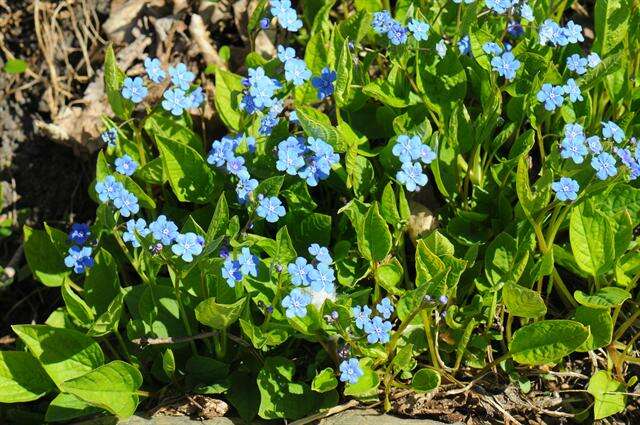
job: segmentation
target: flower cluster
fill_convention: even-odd
[[[295,50],[289,47],[285,47],[280,44],[277,49],[279,60],[284,64],[285,80],[294,84],[294,86],[300,86],[310,79],[311,73],[303,59],[296,58]]]
[[[333,299],[335,296],[335,272],[332,265],[333,260],[327,248],[314,243],[308,247],[308,252],[315,258],[309,263],[305,257],[297,257],[294,262],[287,265],[287,269],[292,283],[295,287],[282,301],[282,305],[286,310],[287,317],[302,317],[306,316],[306,306],[312,303],[320,307],[325,299]]]
[[[425,22],[415,19],[411,19],[406,29],[400,22],[392,18],[390,11],[384,10],[379,12],[375,12],[373,15],[372,27],[377,34],[385,34],[392,45],[401,45],[407,43],[409,31],[417,41],[426,41],[428,38],[428,34],[431,26]]]
[[[554,46],[564,46],[575,43],[583,42],[584,38],[582,34],[582,27],[571,20],[567,22],[566,26],[562,27],[550,19],[546,19],[539,27],[538,32],[539,43],[542,45],[550,44]]]
[[[256,146],[256,140],[252,137],[246,137],[242,134],[235,136],[228,135],[213,142],[207,158],[208,163],[222,169],[238,178],[238,182],[236,186],[236,192],[240,203],[245,204],[249,196],[258,185],[258,180],[251,178],[245,163],[245,158],[237,153],[242,149],[246,149],[249,153],[255,152]]]
[[[510,50],[510,46],[504,50],[496,43],[492,42],[488,42],[483,45],[484,52],[493,56],[491,62],[492,68],[501,76],[508,80],[513,80],[516,75],[516,71],[520,68],[521,64],[515,57]]]
[[[112,175],[108,175],[102,180],[96,183],[95,189],[100,201],[103,203],[113,202],[113,204],[123,217],[128,217],[139,212],[138,198],[132,193],[125,188],[123,184]]]
[[[329,177],[332,166],[339,162],[340,156],[334,152],[333,147],[321,139],[310,137],[305,142],[304,138],[291,136],[278,144],[277,149],[278,159],[276,163],[276,168],[280,171],[284,171],[288,174],[293,176],[297,175],[306,181],[309,186],[317,186],[319,181],[324,180]]]
[[[101,133],[101,140],[108,146],[106,147],[112,148],[116,146],[117,138],[118,134],[116,128],[110,128]]]
[[[234,257],[226,249],[221,251],[220,255],[225,259],[221,271],[222,276],[230,287],[235,287],[236,283],[241,281],[246,276],[258,277],[258,266],[260,259],[256,255],[252,254],[248,247],[243,247],[240,253]]]
[[[293,8],[290,0],[270,0],[270,9],[271,13],[277,20],[280,26],[285,29],[292,32],[297,32],[302,27],[303,23],[298,17],[295,9]]]
[[[73,244],[69,249],[67,257],[65,257],[64,262],[66,266],[73,269],[76,274],[84,273],[86,268],[90,268],[94,265],[94,261],[92,257],[92,248],[89,246],[84,246],[91,234],[89,226],[83,223],[74,223],[68,235],[68,241]]]
[[[400,135],[392,149],[392,154],[399,158],[402,164],[400,169],[396,175],[396,179],[406,187],[411,192],[418,191],[427,184],[428,180],[427,175],[423,173],[423,169],[421,163],[428,165],[436,158],[435,152],[427,145],[423,143],[419,136]]]
[[[382,315],[371,318],[372,310],[367,306],[354,306],[352,310],[354,316],[356,328],[363,330],[367,335],[367,341],[371,344],[379,342],[384,344],[390,340],[390,334],[392,327],[391,321],[382,319],[389,319],[394,312],[394,308],[389,298],[384,298],[376,306],[376,311]]]

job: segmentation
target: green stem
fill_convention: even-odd
[[[131,357],[128,349],[125,342],[117,328],[116,330],[115,328],[114,333],[119,343],[129,362],[132,362]]]
[[[552,274],[555,288],[557,286],[558,291],[565,302],[565,304],[569,304],[572,308],[576,308],[577,304],[572,295],[565,285],[555,267],[554,268]]]
[[[178,303],[181,318],[188,336],[191,337],[193,336],[192,330],[182,300],[180,289],[181,279],[176,272],[176,276],[174,280],[173,285],[177,303]],[[190,340],[189,342],[194,355],[197,355],[197,349],[194,341]]]
[[[615,334],[613,338],[613,341],[615,341],[622,337],[625,332],[634,324],[634,322],[640,318],[640,309],[638,309],[619,327]]]
[[[423,326],[425,330],[431,361],[433,367],[439,370],[440,369],[440,365],[438,360],[438,356],[436,352],[436,348],[435,343],[431,329],[432,326],[431,321],[430,311],[423,310],[421,313],[421,317],[423,322]]]

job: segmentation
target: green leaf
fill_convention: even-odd
[[[340,141],[339,134],[335,126],[332,125],[330,119],[321,112],[314,108],[306,106],[300,106],[296,108],[298,119],[307,136],[321,139],[333,146],[337,152],[344,152],[345,150]]]
[[[598,348],[604,347],[611,343],[612,338],[613,326],[612,318],[608,310],[591,308],[583,306],[578,306],[573,319],[589,327],[590,331],[589,338],[576,351],[585,352],[594,350]]]
[[[148,162],[137,170],[136,176],[142,180],[147,183],[160,185],[166,182],[167,180],[166,176],[165,176],[162,162],[162,158],[158,157]]]
[[[103,336],[117,330],[122,312],[124,297],[124,292],[120,292],[112,301],[107,308],[107,310],[97,318],[87,333],[90,336]]]
[[[492,286],[497,287],[501,284],[509,282],[517,283],[522,275],[526,266],[529,256],[528,252],[524,249],[518,249],[517,241],[509,234],[502,232],[488,246],[485,256],[485,273]]]
[[[416,372],[413,378],[411,383],[411,387],[417,392],[429,392],[435,390],[440,384],[441,380],[440,376],[438,372],[432,369],[426,368],[422,368]]]
[[[275,252],[273,258],[275,260],[281,264],[287,264],[292,262],[297,256],[295,249],[288,231],[287,226],[284,226],[277,232],[276,237],[276,245]]]
[[[169,180],[171,186],[179,201],[184,202],[191,202],[204,204],[210,202],[210,197],[214,189],[214,175],[200,154],[191,148],[178,142],[159,136],[157,142],[161,155],[165,172]]]
[[[256,28],[262,17],[266,16],[266,12],[269,5],[269,0],[260,0],[254,9],[250,17],[247,25],[247,29],[249,33],[253,32]]]
[[[175,358],[172,350],[169,348],[164,351],[162,355],[162,366],[164,371],[168,377],[172,377],[174,375],[176,367]]]
[[[36,359],[29,352],[15,351],[0,351],[0,403],[11,403],[26,402],[36,400],[55,388],[55,386]]]
[[[579,290],[575,291],[574,296],[576,300],[580,304],[587,307],[599,309],[610,309],[622,305],[626,300],[631,298],[631,294],[626,290],[616,287],[606,287],[600,289],[594,295],[589,295]]]
[[[105,91],[110,105],[113,111],[117,117],[123,120],[127,120],[130,116],[135,106],[132,102],[122,97],[121,90],[125,76],[124,72],[118,68],[112,44],[109,44],[105,53],[104,78]]]
[[[341,47],[336,63],[336,77],[334,93],[335,99],[338,106],[341,107],[345,105],[350,97],[350,87],[353,76],[353,64],[354,62],[349,47],[349,40],[345,39]]]
[[[632,9],[631,0],[597,0],[595,3],[594,13],[595,17],[595,30],[596,38],[594,43],[593,50],[599,53],[601,57],[606,57],[615,47],[624,42],[627,38],[629,16]]]
[[[558,362],[563,357],[572,353],[586,341],[589,335],[589,329],[577,322],[569,320],[545,320],[522,327],[514,333],[509,349],[514,361],[522,364],[541,365]]]
[[[396,374],[402,371],[410,372],[414,368],[416,364],[413,354],[413,347],[414,347],[412,343],[408,343],[398,350],[396,354],[393,358],[392,364],[394,370]]]
[[[237,131],[241,131],[241,114],[238,102],[238,95],[243,91],[242,78],[238,75],[232,73],[219,68],[215,70],[215,95],[214,100],[217,111],[221,119],[228,128]]]
[[[352,396],[361,397],[375,392],[380,384],[380,380],[376,372],[368,367],[364,367],[361,360],[360,364],[363,374],[355,384],[347,383],[344,390],[344,396]]]
[[[402,266],[397,259],[394,258],[390,263],[379,266],[375,271],[375,279],[378,284],[391,294],[398,295],[402,295],[405,291],[398,287],[402,281],[404,274]]]
[[[215,210],[210,222],[205,239],[205,244],[208,244],[217,238],[217,237],[225,234],[229,220],[229,210],[224,191],[218,200]]]
[[[48,422],[62,422],[100,412],[102,410],[87,403],[73,395],[64,393],[59,393],[51,402],[47,408],[45,419]]]
[[[532,318],[536,318],[545,315],[547,311],[544,301],[538,292],[514,283],[509,282],[503,288],[503,301],[511,314],[519,317]]]
[[[388,182],[383,191],[381,200],[380,209],[381,214],[389,224],[394,225],[400,223],[401,219],[397,206],[396,199],[392,184],[391,182]]]
[[[209,298],[199,303],[195,310],[196,319],[200,322],[214,329],[225,329],[238,320],[246,304],[246,298],[243,298],[232,304],[220,304],[215,302],[215,298]]]
[[[84,297],[87,303],[96,310],[97,314],[101,314],[107,311],[112,301],[120,292],[120,284],[118,272],[118,266],[116,262],[109,252],[102,247],[96,254],[94,258],[94,266],[88,270],[84,285]]]
[[[390,253],[392,241],[390,232],[387,224],[380,214],[377,202],[374,202],[369,208],[360,228],[357,229],[357,241],[359,249],[364,258],[370,261],[381,261]]]
[[[322,393],[333,390],[337,387],[338,383],[335,374],[334,370],[331,368],[326,368],[318,373],[317,373],[312,382],[311,388],[314,391]]]
[[[591,377],[587,390],[595,398],[594,409],[594,419],[599,420],[624,411],[626,407],[626,401],[625,388],[623,384],[613,379],[608,371],[600,370]]]
[[[573,208],[570,217],[570,236],[571,248],[575,258],[576,262],[581,269],[595,277],[602,275],[612,268],[615,258],[613,234],[609,222],[605,216],[592,207],[591,203],[587,201]]]
[[[34,276],[37,279],[45,285],[54,287],[61,286],[70,273],[69,269],[64,265],[64,256],[67,252],[61,250],[66,241],[66,237],[57,231],[54,233],[33,229],[25,224],[24,229],[24,249],[28,265]],[[52,239],[51,235],[56,238],[56,242]]]
[[[28,66],[27,62],[21,59],[11,59],[6,61],[3,70],[5,73],[12,74],[18,74],[23,73],[27,70]]]
[[[51,379],[60,387],[63,382],[80,376],[104,364],[104,356],[99,345],[89,337],[75,330],[56,328],[44,325],[13,325],[12,329],[21,339],[33,355],[37,359]]]
[[[87,305],[83,299],[79,297],[76,293],[72,291],[69,284],[65,282],[62,287],[62,296],[66,306],[68,313],[85,327],[87,327],[94,321],[95,315],[91,308]]]
[[[117,360],[95,369],[83,375],[63,383],[61,389],[94,406],[104,409],[121,418],[126,418],[134,414],[139,402],[137,391],[142,384],[142,376],[138,370],[130,364]]]

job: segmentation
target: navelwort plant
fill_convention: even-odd
[[[607,361],[595,364],[582,404],[575,401],[564,409],[598,419],[623,411],[638,378],[627,374],[628,363],[637,363],[639,253],[636,229],[640,222],[640,149],[632,135],[639,129],[638,50],[638,1],[596,0],[594,42],[589,44],[580,25],[563,17],[565,3],[512,1],[396,2],[393,12],[387,1],[357,0],[354,4],[308,0],[300,16],[289,0],[261,0],[247,22],[252,45],[257,32],[268,29],[278,42],[275,58],[249,52],[239,73],[211,66],[216,92],[206,93],[188,66],[145,59],[146,76],[125,77],[108,48],[105,61],[105,86],[115,119],[105,118],[104,149],[98,154],[95,183],[89,192],[99,204],[93,225],[75,224],[68,235],[46,225],[43,231],[24,227],[26,257],[34,276],[47,286],[59,286],[65,303],[44,324],[13,326],[25,349],[0,352],[0,402],[25,402],[47,397],[47,421],[62,421],[104,410],[124,418],[135,412],[141,396],[155,398],[173,392],[220,394],[245,419],[301,418],[350,397],[390,407],[394,388],[428,392],[442,385],[470,389],[489,372],[505,374],[526,392],[532,387],[527,371],[541,365],[563,365],[566,357],[593,352]],[[205,105],[213,106],[226,129],[209,135],[198,111]],[[435,213],[439,227],[419,225],[424,203]]]

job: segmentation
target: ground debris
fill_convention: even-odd
[[[152,411],[150,416],[154,417],[161,416],[188,416],[193,419],[197,419],[202,420],[225,416],[229,409],[228,403],[207,395],[195,394],[165,399],[160,401],[159,406]]]

